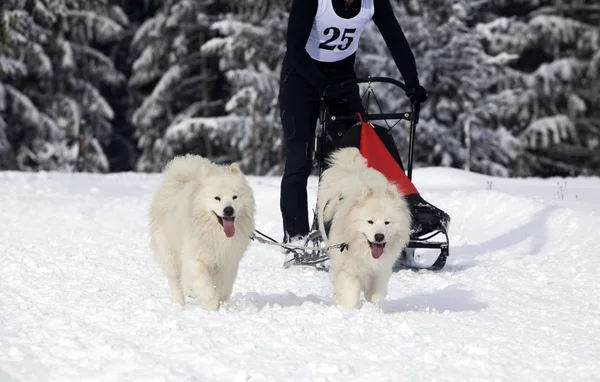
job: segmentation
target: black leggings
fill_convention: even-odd
[[[320,97],[316,90],[284,61],[284,66],[281,74],[279,99],[280,107],[280,116],[283,128],[285,164],[280,193],[280,206],[283,222],[284,242],[299,236],[306,236],[309,232],[307,181],[312,171],[312,147],[320,109]],[[333,138],[335,147],[360,147],[360,125],[353,122],[327,123],[328,134]],[[358,85],[345,86],[343,95],[339,101],[327,105],[331,113],[338,115],[352,115],[356,113],[364,114],[364,108],[361,101]],[[386,128],[375,125],[375,130],[387,149],[402,168],[402,163],[392,136]],[[339,82],[355,77],[354,73],[337,73],[333,70],[322,69],[332,82]]]
[[[284,172],[281,183],[280,206],[283,221],[284,243],[296,237],[308,235],[309,229],[309,223],[307,187],[307,181],[312,171],[312,143],[314,139],[320,108],[320,96],[314,87],[309,84],[304,78],[284,62],[284,66],[281,76],[279,99],[280,107],[280,116],[283,128],[285,164]],[[328,105],[332,113],[346,115],[364,112],[360,97],[358,85],[344,87],[344,93],[339,101]],[[351,123],[328,124],[328,133],[335,138],[348,129]],[[337,73],[333,70],[325,74],[334,82],[338,82],[355,77],[355,73]]]

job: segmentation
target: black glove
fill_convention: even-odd
[[[419,85],[415,86],[417,87],[407,89],[406,94],[408,96],[412,103],[423,103],[427,100],[428,94],[426,90],[423,86]]]

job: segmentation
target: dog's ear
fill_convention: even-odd
[[[365,199],[371,197],[374,193],[373,189],[367,185],[365,185],[364,187],[363,185],[362,198]]]
[[[387,188],[386,192],[391,198],[396,199],[398,196],[399,191],[397,187],[394,183],[390,183]]]
[[[230,170],[235,173],[242,173],[242,171],[237,162],[233,162],[230,166]]]

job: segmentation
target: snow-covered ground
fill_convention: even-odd
[[[380,309],[368,304],[356,312],[332,306],[328,274],[307,269],[282,269],[282,255],[274,247],[254,243],[243,261],[231,303],[217,312],[208,312],[192,301],[183,309],[171,305],[168,287],[149,251],[146,211],[159,175],[134,174],[105,175],[0,173],[0,381],[273,381],[292,380],[381,381],[482,381],[593,381],[600,375],[600,180],[596,178],[534,180],[490,178],[451,169],[428,168],[415,171],[415,182],[426,199],[451,214],[451,255],[447,268],[439,273],[403,271],[393,277],[388,298]],[[278,178],[251,178],[258,205],[257,228],[280,239]],[[317,192],[311,179],[311,205]]]

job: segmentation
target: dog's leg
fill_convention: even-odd
[[[185,300],[183,290],[182,288],[180,279],[168,279],[172,295],[172,302],[176,304],[183,305],[185,305]]]
[[[371,302],[373,293],[373,282],[375,278],[373,275],[369,275],[361,279],[361,287],[364,293],[365,299],[366,301]]]
[[[206,265],[197,259],[194,259],[189,253],[187,259],[192,259],[189,264],[184,267],[184,273],[183,275],[186,281],[185,283],[190,290],[190,295],[199,299],[205,308],[210,310],[214,310],[218,309],[219,303],[213,278],[210,273]]]
[[[190,275],[193,280],[191,284],[192,291],[195,295],[202,303],[206,309],[213,310],[218,309],[219,303],[215,284],[206,266],[202,263],[198,261],[192,268],[190,271]]]
[[[216,284],[219,301],[223,302],[228,301],[231,295],[232,291],[237,275],[238,269],[238,265],[229,265],[223,267],[219,269],[215,277]]]
[[[391,273],[386,271],[378,274],[373,275],[370,286],[365,292],[365,299],[369,302],[376,304],[380,304],[385,298],[387,294],[387,290]]]
[[[361,290],[359,281],[357,277],[351,275],[344,271],[340,271],[334,276],[333,280],[335,303],[344,307],[354,309],[359,308],[360,294]]]
[[[185,305],[185,300],[181,284],[181,274],[180,263],[176,251],[169,247],[167,238],[157,231],[152,240],[152,245],[155,252],[155,257],[168,281],[172,296],[172,302],[181,305]]]
[[[205,308],[211,310],[217,310],[219,304],[214,281],[209,268],[205,262],[201,261],[203,257],[201,254],[202,248],[197,241],[187,239],[183,242],[181,256],[182,268],[182,281],[185,292],[188,296],[199,299]]]

